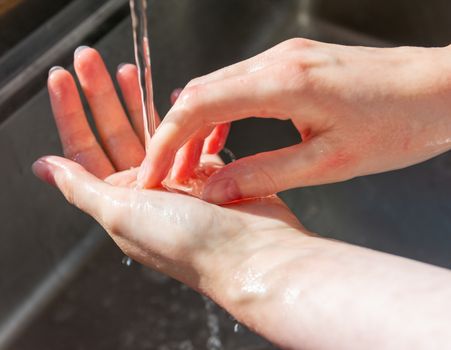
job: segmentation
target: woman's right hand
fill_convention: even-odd
[[[185,88],[177,102],[165,118],[152,141],[140,175],[140,184],[147,188],[157,186],[165,177],[172,165],[176,152],[188,141],[208,133],[215,125],[252,116],[290,119],[302,135],[302,142],[294,146],[241,159],[225,167],[208,180],[203,199],[216,203],[224,203],[243,198],[264,196],[294,187],[315,185],[340,181],[363,175],[401,168],[428,159],[449,149],[451,144],[451,78],[450,47],[431,49],[408,47],[381,49],[335,45],[300,39],[292,39],[250,59],[194,80]]]

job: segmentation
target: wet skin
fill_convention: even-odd
[[[168,113],[152,141],[140,177],[140,184],[147,189],[158,185],[171,167],[174,154],[184,143],[207,128],[217,124],[254,116],[263,118],[272,117],[291,120],[304,141],[294,146],[241,159],[225,167],[209,179],[203,199],[216,203],[224,203],[235,199],[263,196],[296,187],[309,186],[346,180],[354,177],[402,168],[425,160],[451,149],[451,60],[451,47],[429,49],[412,47],[384,48],[350,47],[323,43],[302,39],[291,39],[247,60],[195,79],[186,86],[177,102]]]
[[[125,254],[149,267],[167,274],[208,295],[234,315],[238,320],[284,349],[372,349],[391,348],[422,349],[451,347],[449,328],[451,313],[451,273],[447,270],[369,250],[320,238],[306,230],[277,196],[242,201],[220,206],[186,195],[167,192],[160,187],[149,190],[136,188],[138,167],[144,156],[140,123],[141,115],[135,66],[123,65],[117,75],[130,117],[130,123],[117,97],[108,74],[98,53],[91,48],[76,52],[74,67],[94,117],[102,146],[98,143],[88,124],[71,74],[63,69],[53,70],[49,77],[48,86],[54,114],[66,158],[51,156],[43,157],[32,166],[38,177],[60,189],[68,201],[95,218],[104,228]],[[209,126],[193,143],[180,151],[179,156],[188,175],[197,164],[197,157],[190,155],[208,135],[201,162],[221,162],[214,154],[223,144],[224,133]]]

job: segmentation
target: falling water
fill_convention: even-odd
[[[126,255],[124,255],[124,257],[122,259],[122,264],[128,267],[130,267],[132,265],[133,261],[131,258]]]
[[[215,305],[208,297],[202,296],[205,307],[207,319],[207,327],[209,332],[209,336],[207,340],[206,347],[207,350],[222,350],[223,346],[220,337],[220,331],[219,318],[215,311]]]
[[[147,0],[130,0],[130,6],[133,31],[134,49],[136,65],[137,66],[143,113],[143,117],[146,149],[147,149],[151,138],[154,134],[156,129],[156,123],[154,107],[152,78],[150,54],[149,41],[147,26],[148,26],[147,15]]]
[[[151,66],[148,31],[147,10],[147,0],[129,0],[132,22],[135,60],[138,72],[138,78],[140,90],[143,115],[144,135],[146,151],[151,138],[154,134],[156,129],[156,123],[153,96],[153,90]],[[124,256],[122,263],[127,266],[131,266],[133,260],[127,256]]]

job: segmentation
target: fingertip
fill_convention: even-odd
[[[68,82],[72,81],[72,77],[71,73],[62,67],[58,66],[54,66],[49,70],[47,83],[49,88],[56,88],[63,85]]]
[[[75,50],[74,57],[74,67],[77,73],[81,72],[87,75],[91,74],[95,75],[99,67],[98,65],[102,63],[101,57],[99,53],[96,49],[86,46],[81,46]]]
[[[154,152],[150,147],[145,158],[141,165],[138,173],[137,182],[137,187],[144,189],[159,187],[169,172],[170,169],[175,157],[175,152],[170,151],[163,155],[159,155]]]
[[[51,164],[47,162],[47,157],[42,157],[36,161],[32,164],[32,171],[34,175],[40,179],[40,180],[49,184],[56,187],[56,184]]]
[[[74,52],[74,58],[78,58],[81,53],[87,49],[88,49],[91,47],[84,45],[77,47]]]
[[[206,141],[206,143],[205,152],[209,154],[216,154],[220,152],[224,146],[224,142],[216,137],[208,137]]]
[[[213,132],[209,136],[206,140],[206,145],[205,149],[206,153],[211,154],[216,154],[220,152],[224,148],[230,129],[230,123],[226,123],[228,124],[223,124],[216,126]]]
[[[136,66],[132,64],[128,63],[122,63],[117,66],[117,75],[123,77],[129,77],[136,76]]]
[[[175,104],[175,103],[183,90],[182,88],[178,88],[174,90],[173,91],[170,96],[170,98],[171,104]]]
[[[52,74],[53,73],[59,70],[65,69],[63,67],[59,66],[55,66],[51,67],[48,73],[49,78]]]
[[[179,182],[183,182],[189,179],[193,174],[195,169],[199,163],[202,152],[203,145],[204,143],[202,139],[192,139],[185,144],[176,154],[174,163],[172,167],[171,175],[171,179]]]
[[[117,67],[117,72],[119,73],[126,64],[127,66],[127,63],[120,63]]]
[[[123,93],[123,94],[127,94],[129,100],[128,103],[134,103],[139,102],[134,100],[130,101],[131,98],[136,99],[136,97],[128,96],[128,94],[132,93],[139,92],[139,86],[137,73],[136,66],[132,64],[128,63],[122,63],[117,67],[116,74],[116,78]]]
[[[149,163],[148,157],[146,156],[142,164],[141,165],[137,175],[137,179],[136,184],[137,184],[137,188],[142,189],[144,189],[151,188],[153,183],[152,180],[152,176],[151,167]]]

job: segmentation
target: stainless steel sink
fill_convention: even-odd
[[[2,224],[0,243],[0,349],[205,349],[212,330],[207,327],[208,319],[202,298],[179,284],[136,264],[128,268],[120,264],[122,255],[94,222],[65,203],[60,194],[34,179],[29,169],[32,161],[41,155],[61,152],[44,87],[44,71],[59,61],[69,62],[68,53],[83,42],[91,43],[102,52],[112,73],[120,62],[133,61],[129,19],[123,16],[127,0],[112,0],[101,3],[109,12],[89,13],[87,19],[48,48],[53,54],[36,60],[31,73],[36,89],[26,90],[27,74],[0,85],[0,102],[15,104],[14,111],[0,117],[0,156],[2,160],[0,210]],[[172,89],[183,85],[192,78],[253,55],[283,40],[297,36],[337,43],[382,46],[397,44],[446,45],[451,30],[448,25],[451,12],[447,1],[404,1],[376,2],[368,0],[325,1],[269,0],[153,0],[150,5],[153,64],[157,105],[162,115],[169,107],[168,96]],[[451,157],[444,155],[426,163],[400,171],[357,179],[339,184],[294,190],[280,194],[306,226],[327,236],[451,268],[451,201]],[[233,124],[228,146],[239,157],[291,144],[297,141],[297,134],[289,123],[250,119]],[[217,310],[223,349],[271,349],[270,345],[244,329],[234,334],[235,321]]]

